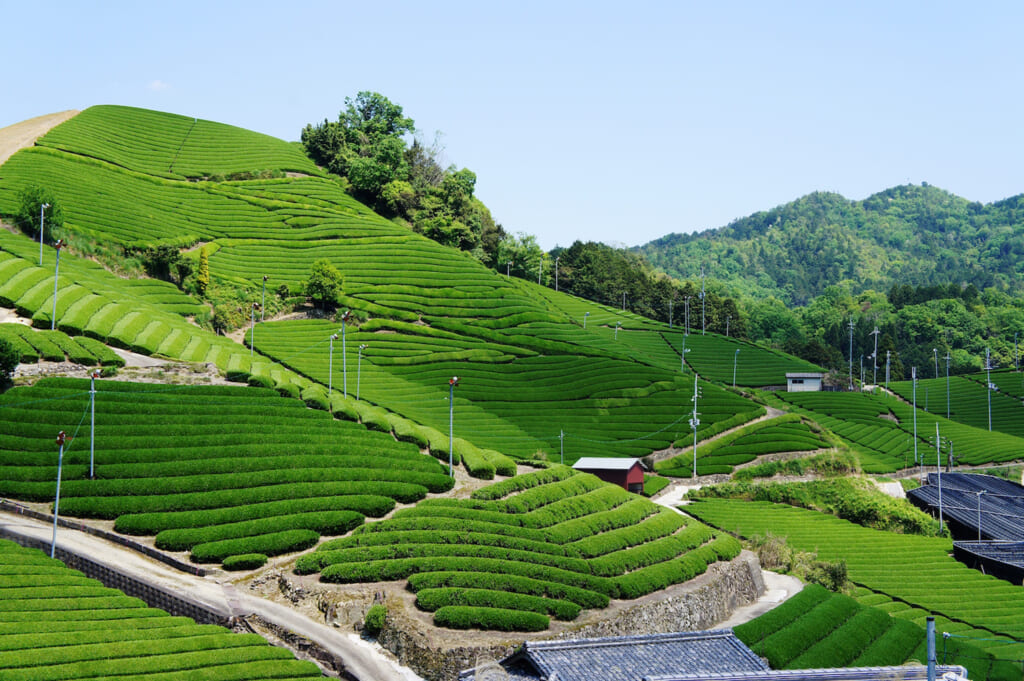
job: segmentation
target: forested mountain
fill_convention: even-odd
[[[674,277],[693,278],[703,263],[711,277],[738,293],[760,296],[773,295],[790,304],[804,305],[831,285],[844,285],[852,291],[889,290],[893,285],[972,284],[980,290],[993,286],[1014,292],[1024,291],[1024,194],[990,204],[972,202],[926,184],[893,187],[861,201],[850,201],[837,194],[816,192],[778,207],[737,220],[724,227],[694,234],[671,234],[635,249],[651,263]]]

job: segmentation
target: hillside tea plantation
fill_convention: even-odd
[[[348,536],[327,542],[295,562],[299,574],[319,573],[322,582],[348,583],[405,580],[417,596],[418,607],[435,613],[434,624],[451,628],[482,628],[518,631],[545,630],[552,619],[571,621],[584,609],[606,608],[611,598],[632,599],[696,577],[712,563],[736,557],[740,544],[729,535],[716,536],[709,528],[591,476],[559,465],[548,469],[522,475],[475,491],[471,500],[431,499],[395,513],[391,518],[365,525]]]
[[[820,560],[846,562],[851,582],[862,588],[857,595],[861,603],[894,609],[896,616],[906,616],[922,626],[928,613],[936,616],[937,630],[974,638],[973,644],[1002,660],[1015,661],[1024,660],[1024,618],[1024,592],[1017,586],[968,568],[951,556],[952,543],[949,539],[899,534],[863,527],[830,515],[780,504],[726,500],[702,500],[687,506],[687,511],[713,526],[746,537],[774,535],[785,538],[789,545],[799,550],[816,552]]]
[[[366,516],[379,517],[391,511],[397,503],[407,504],[452,487],[452,480],[440,463],[386,434],[332,419],[325,412],[308,409],[299,401],[278,397],[273,391],[242,387],[210,386],[169,386],[97,380],[95,450],[95,479],[89,480],[89,381],[77,379],[43,379],[31,388],[14,388],[0,397],[0,495],[26,501],[53,502],[58,458],[52,441],[60,429],[72,438],[65,451],[60,511],[64,515],[115,520],[115,530],[128,534],[156,535],[156,547],[170,551],[189,551],[193,562],[218,564],[231,556],[256,553],[268,556],[308,549],[319,541],[321,535],[338,536],[361,524]]]
[[[257,681],[264,679],[287,681],[323,678],[318,667],[310,662],[296,660],[290,651],[270,645],[256,634],[236,634],[216,625],[199,625],[189,618],[171,616],[115,589],[110,589],[34,549],[23,548],[7,540],[0,540],[0,677],[12,681],[61,681],[67,679],[122,679],[132,681],[159,679],[207,678],[222,681]]]

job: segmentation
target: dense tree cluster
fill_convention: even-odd
[[[336,121],[325,120],[318,125],[307,125],[300,136],[307,153],[317,164],[346,179],[353,195],[371,206],[379,213],[407,224],[417,232],[446,245],[472,252],[482,261],[492,266],[496,264],[497,246],[504,235],[502,228],[495,223],[487,207],[474,196],[477,175],[465,168],[442,167],[440,161],[441,152],[437,144],[428,147],[417,138],[413,119],[405,116],[401,107],[379,93],[363,91],[354,99],[346,98],[345,107]]]
[[[725,227],[694,234],[671,234],[637,249],[652,265],[676,277],[693,276],[693,263],[714,262],[713,276],[735,291],[758,298],[773,295],[789,305],[805,305],[831,285],[851,285],[859,289],[888,290],[891,286],[972,285],[979,291],[993,286],[1012,291],[1024,291],[1024,195],[991,204],[973,203],[926,184],[900,186],[878,193],[862,201],[850,201],[837,194],[817,192],[779,207],[736,220]]]

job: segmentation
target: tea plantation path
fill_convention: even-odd
[[[68,528],[58,528],[58,544],[61,549],[81,555],[125,574],[137,580],[152,584],[167,592],[205,605],[215,612],[230,613],[234,616],[253,614],[314,642],[340,660],[351,674],[362,681],[420,681],[418,676],[388,658],[376,649],[366,645],[353,634],[346,635],[333,628],[317,622],[290,608],[236,589],[228,580],[220,581],[213,575],[203,578],[185,574],[112,543]],[[1,513],[0,529],[15,534],[49,542],[52,535],[52,524],[13,514]]]
[[[78,110],[68,110],[61,112],[44,115],[14,124],[0,129],[0,164],[6,162],[14,153],[23,148],[31,146],[35,143],[36,139],[47,133],[50,129],[80,113]]]
[[[698,441],[698,449],[702,446],[728,435],[742,428],[787,414],[787,412],[772,406],[764,405],[766,412],[765,414],[732,428],[726,430],[711,437]],[[692,445],[684,448],[675,448],[671,447],[650,453],[645,459],[655,462],[669,459],[678,456],[687,452],[692,452]]]

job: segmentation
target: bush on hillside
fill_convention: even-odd
[[[44,242],[53,243],[55,234],[63,227],[63,213],[61,205],[50,190],[36,185],[30,185],[23,190],[19,197],[19,206],[14,218],[15,223],[24,233],[38,241],[39,237],[41,210],[42,204],[50,204],[43,213]]]
[[[4,338],[0,338],[0,381],[8,379],[11,376],[21,360],[21,354],[14,345]]]
[[[380,634],[386,622],[387,612],[386,606],[379,604],[375,604],[367,611],[364,621],[364,629],[370,636],[376,636]]]

